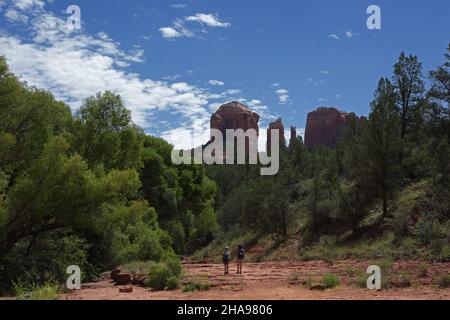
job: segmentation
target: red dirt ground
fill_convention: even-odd
[[[420,277],[418,267],[424,262],[416,261],[405,261],[394,263],[391,279],[396,279],[402,274],[408,273],[411,280],[411,287],[405,288],[394,288],[378,291],[357,288],[354,283],[355,277],[350,274],[359,274],[367,269],[370,263],[362,261],[344,261],[336,262],[331,266],[321,261],[312,261],[308,262],[277,262],[249,263],[244,265],[244,275],[233,274],[234,266],[230,266],[231,275],[223,276],[223,266],[218,264],[184,264],[185,275],[182,279],[184,283],[194,280],[201,280],[208,281],[212,286],[210,290],[201,292],[185,293],[180,290],[170,291],[154,292],[142,287],[133,286],[133,293],[119,293],[119,288],[109,281],[103,281],[96,283],[84,284],[81,290],[63,295],[62,299],[73,300],[201,300],[207,299],[218,300],[317,300],[332,299],[339,300],[346,299],[371,300],[375,299],[422,300],[450,300],[450,289],[438,289],[436,285],[437,278],[442,274],[450,272],[450,263],[430,263],[426,277]],[[325,273],[333,273],[339,276],[342,284],[339,288],[323,291],[311,291],[301,284],[309,277],[318,282]],[[292,280],[292,274],[297,274],[297,280]]]

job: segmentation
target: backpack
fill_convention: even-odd
[[[245,252],[244,248],[240,248],[238,251],[238,259],[242,260],[242,258],[243,260],[245,256]]]
[[[229,262],[230,260],[230,255],[229,251],[225,251],[223,255],[223,262]]]

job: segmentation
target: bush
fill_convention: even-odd
[[[166,289],[169,290],[174,290],[178,288],[179,288],[180,284],[180,279],[178,277],[174,276],[167,279],[166,285]]]
[[[340,281],[339,277],[333,274],[327,274],[323,276],[322,281],[322,285],[324,288],[325,289],[331,289],[340,286]]]
[[[17,300],[58,300],[59,298],[60,289],[59,285],[54,282],[47,282],[42,285],[38,285],[34,283],[27,283],[22,281],[13,282],[13,287],[15,294]]]
[[[179,277],[181,276],[182,270],[182,266],[179,258],[169,257],[170,258],[166,258],[165,264],[166,264],[169,269],[170,269],[174,276]]]
[[[441,288],[449,288],[450,286],[450,274],[446,273],[448,274],[441,275],[438,280],[437,283],[440,289]]]
[[[210,289],[212,285],[209,282],[205,281],[196,281],[198,280],[187,283],[183,287],[183,292],[191,292],[202,291],[206,291]]]
[[[145,285],[157,291],[163,290],[167,287],[172,287],[175,281],[173,278],[179,279],[179,275],[174,274],[171,268],[165,263],[157,263],[159,264],[154,264],[150,267],[149,278],[146,282]]]
[[[422,215],[418,222],[416,226],[416,232],[418,237],[422,243],[428,244],[442,237],[440,225],[438,221],[432,216]]]
[[[357,278],[356,283],[357,287],[362,288],[367,288],[367,283],[368,277],[371,275],[363,273]]]

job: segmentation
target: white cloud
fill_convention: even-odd
[[[80,106],[84,99],[98,92],[109,90],[121,95],[126,105],[132,112],[133,121],[149,131],[154,131],[153,112],[167,110],[177,113],[179,120],[187,123],[199,115],[204,116],[206,112],[204,107],[208,101],[208,94],[205,90],[182,82],[171,84],[166,82],[149,79],[143,79],[137,74],[120,69],[120,65],[125,62],[135,63],[142,62],[143,50],[127,52],[122,49],[104,33],[93,36],[80,32],[71,34],[67,29],[65,20],[43,10],[36,13],[29,12],[31,38],[21,37],[4,33],[0,34],[0,54],[5,55],[13,72],[19,76],[30,85],[49,90],[54,94],[57,99],[65,101],[74,109]]]
[[[37,7],[43,8],[44,4],[44,2],[39,0],[14,0],[14,5],[18,8],[22,10],[26,10],[34,6],[39,6]]]
[[[322,70],[321,73],[324,74],[328,75],[330,72],[329,70]]]
[[[185,4],[179,3],[181,4],[174,4],[170,5],[171,8],[178,9],[183,9],[187,7],[187,5]]]
[[[354,37],[359,36],[359,33],[354,32],[350,31],[347,31],[346,34],[347,39],[350,39]]]
[[[307,81],[312,84],[312,85],[316,87],[321,86],[322,86],[326,85],[326,81],[322,79],[323,80],[315,80],[312,78],[308,78]]]
[[[341,39],[335,34],[330,34],[329,37],[333,39],[337,40]]]
[[[178,19],[174,22],[173,27],[164,27],[159,29],[163,37],[163,38],[170,39],[185,37],[189,38],[194,36],[193,32],[190,31],[185,25],[184,21],[179,19]]]
[[[226,84],[222,81],[218,80],[209,80],[209,84],[215,86],[223,86]]]
[[[27,16],[22,14],[16,10],[12,9],[8,9],[5,13],[4,16],[11,22],[15,22],[26,23],[28,22],[28,18]]]
[[[280,104],[286,104],[290,99],[289,91],[286,89],[279,89],[275,91],[278,96]]]
[[[138,47],[126,51],[104,31],[91,36],[83,31],[70,32],[67,27],[64,15],[59,17],[33,2],[25,2],[20,5],[25,9],[20,12],[28,17],[28,31],[23,36],[14,33],[14,28],[6,25],[0,35],[0,54],[5,56],[12,71],[29,85],[48,90],[59,100],[66,101],[74,111],[82,104],[84,99],[97,93],[109,90],[121,95],[127,108],[131,110],[133,121],[149,133],[161,136],[178,147],[185,149],[198,146],[197,142],[206,139],[209,135],[209,124],[213,103],[217,106],[233,99],[245,101],[239,89],[228,89],[219,94],[214,94],[205,89],[185,82],[177,81],[178,76],[161,80],[143,78],[138,74],[126,69],[128,65],[144,62],[144,51]],[[261,114],[267,108],[261,101],[254,99],[251,105]],[[170,122],[163,125],[161,121],[168,120],[161,115],[171,115]],[[201,136],[193,131],[199,128],[205,129]],[[189,133],[193,133],[195,138],[192,145]],[[6,9],[15,9],[15,3]]]
[[[164,27],[159,29],[163,37],[168,39],[172,38],[176,38],[184,36],[179,32],[175,29],[171,27]]]
[[[230,23],[221,21],[216,15],[212,14],[211,14],[198,13],[193,16],[190,16],[186,17],[186,21],[195,22],[197,22],[208,26],[209,27],[219,27],[226,28],[231,26],[231,24]]]
[[[221,21],[216,15],[210,14],[204,14],[198,13],[194,15],[186,17],[183,19],[176,19],[172,27],[164,27],[159,29],[164,39],[174,39],[184,37],[188,37],[190,38],[195,36],[195,32],[190,29],[193,29],[185,25],[191,23],[199,23],[203,25],[211,28],[218,27],[226,28],[232,25],[230,23]],[[204,33],[207,31],[203,30],[201,31]]]

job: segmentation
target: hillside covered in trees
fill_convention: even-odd
[[[23,84],[9,71],[5,59],[0,59],[0,292],[7,293],[14,281],[31,281],[39,283],[51,280],[63,281],[67,278],[66,269],[69,265],[78,265],[86,281],[117,265],[132,261],[157,261],[179,259],[177,255],[194,250],[207,242],[217,227],[213,206],[216,190],[215,184],[205,176],[205,169],[201,166],[173,166],[171,160],[172,146],[161,139],[148,136],[131,122],[131,118],[120,97],[110,92],[101,93],[86,100],[83,106],[73,116],[68,106],[55,100],[50,93]]]
[[[391,76],[380,79],[368,117],[348,124],[335,149],[320,147],[308,151],[300,137],[289,146],[281,149],[280,173],[272,177],[260,177],[258,166],[227,166],[173,165],[171,161],[172,146],[161,139],[149,136],[132,123],[130,114],[120,97],[110,92],[99,93],[87,99],[74,115],[65,103],[56,101],[50,93],[22,83],[9,71],[6,60],[0,59],[0,293],[8,294],[19,280],[41,283],[51,280],[65,282],[68,265],[80,265],[84,280],[93,279],[102,272],[133,261],[152,261],[176,265],[181,255],[192,255],[198,259],[219,259],[224,245],[244,244],[249,249],[259,243],[267,249],[252,256],[255,260],[293,258],[277,254],[277,249],[295,240],[294,258],[305,259],[317,257],[331,259],[338,255],[391,255],[395,258],[450,261],[450,45],[444,63],[425,75],[418,57],[401,53]]]

